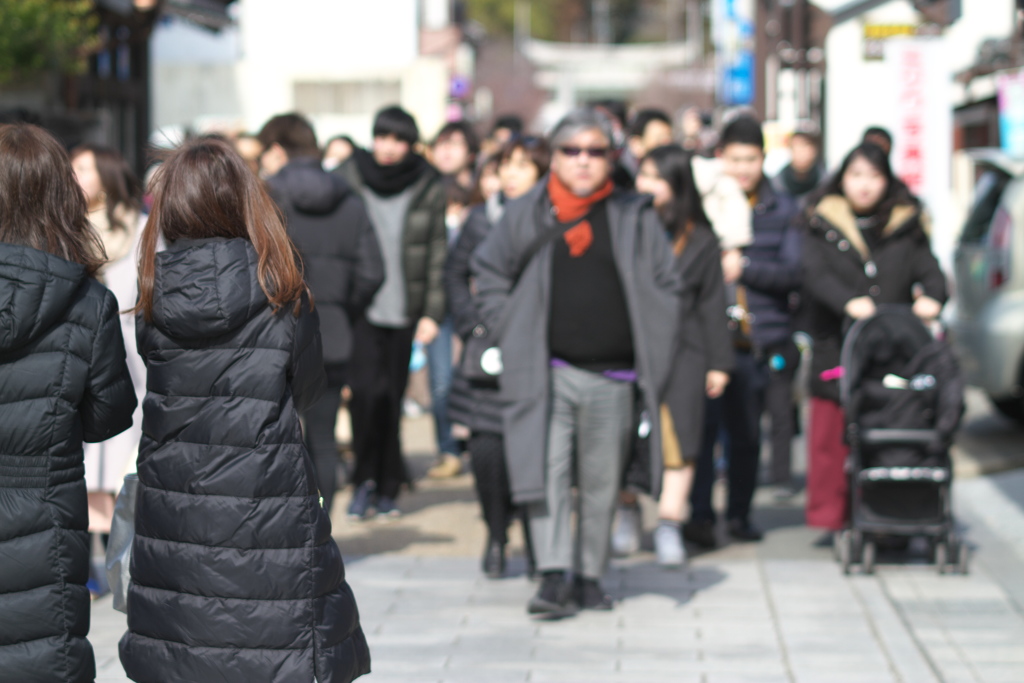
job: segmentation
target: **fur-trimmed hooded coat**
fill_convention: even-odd
[[[821,373],[839,366],[841,348],[846,327],[845,305],[852,299],[868,295],[878,304],[913,304],[915,285],[919,285],[923,294],[944,303],[948,297],[945,277],[929,246],[929,219],[918,203],[902,203],[893,207],[884,226],[880,227],[874,250],[870,248],[847,199],[839,195],[825,195],[815,206],[808,209],[806,238],[804,246],[804,298],[808,308],[807,317],[814,345],[811,382],[811,395],[839,402],[838,380],[822,380]]]

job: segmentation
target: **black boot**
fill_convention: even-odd
[[[574,585],[566,580],[567,576],[565,571],[544,571],[542,582],[535,596],[529,601],[527,609],[530,614],[539,615],[552,619],[556,619],[575,615],[579,609],[573,598]]]
[[[497,541],[492,538],[488,541],[482,563],[483,571],[488,578],[493,579],[499,579],[504,575],[506,566],[505,551],[505,546],[502,542]]]

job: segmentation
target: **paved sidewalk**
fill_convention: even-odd
[[[457,528],[435,528],[431,543],[412,520],[427,513],[429,505],[396,523],[365,523],[352,530],[339,523],[339,534],[412,538],[410,544],[389,552],[348,559],[348,576],[357,597],[371,647],[374,671],[366,683],[486,683],[558,681],[564,683],[644,682],[873,683],[1020,683],[1024,678],[1024,496],[1024,471],[958,482],[955,497],[969,538],[977,547],[970,576],[940,576],[920,559],[900,557],[898,564],[881,563],[877,576],[843,576],[827,551],[811,547],[814,532],[792,522],[799,519],[799,507],[769,506],[762,494],[758,520],[771,530],[763,545],[733,545],[694,558],[686,572],[658,569],[650,552],[614,562],[605,584],[619,602],[612,613],[588,613],[560,622],[537,622],[526,616],[524,605],[537,586],[522,576],[522,558],[512,560],[512,578],[493,582],[480,577],[477,556],[452,556],[415,550],[446,545],[436,540],[460,535]],[[124,629],[124,619],[103,600],[95,604],[92,636],[103,683],[125,682],[116,657],[116,641]],[[463,518],[464,526],[479,526],[471,502],[461,502],[444,503],[448,520]],[[456,481],[423,488],[416,496],[454,495],[464,490]]]

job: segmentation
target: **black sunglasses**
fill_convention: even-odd
[[[602,159],[607,158],[612,150],[608,147],[594,147],[562,146],[558,148],[561,153],[570,157],[576,157],[582,154],[586,154],[589,158]]]

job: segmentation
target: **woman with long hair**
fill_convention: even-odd
[[[500,578],[505,572],[507,535],[514,513],[505,455],[502,420],[497,386],[473,383],[456,373],[448,406],[451,422],[470,428],[468,446],[477,494],[489,533],[482,564],[483,572],[490,578]],[[550,161],[550,152],[545,142],[539,138],[515,137],[496,156],[501,190],[485,203],[474,207],[448,257],[445,272],[446,292],[456,331],[465,342],[482,323],[474,300],[470,264],[471,256],[501,218],[505,203],[525,195],[547,172]],[[531,552],[527,538],[528,565]]]
[[[659,522],[653,535],[658,562],[664,566],[678,566],[686,562],[681,533],[685,507],[691,490],[704,422],[705,398],[717,398],[725,390],[734,361],[726,314],[726,301],[719,243],[702,208],[701,196],[695,184],[691,164],[692,154],[673,144],[653,149],[641,162],[636,182],[637,191],[653,196],[653,202],[668,230],[677,269],[685,282],[680,304],[678,342],[673,368],[661,411],[663,457],[654,463],[660,472]]]
[[[70,157],[75,176],[86,197],[89,221],[99,236],[107,259],[99,271],[100,279],[115,295],[121,313],[121,326],[127,354],[127,362],[139,404],[130,429],[100,444],[88,444],[85,449],[86,484],[89,494],[90,530],[94,533],[109,533],[115,497],[122,485],[123,477],[133,466],[142,432],[141,403],[145,393],[145,367],[136,351],[134,315],[127,311],[135,305],[137,296],[137,266],[135,256],[144,221],[141,216],[142,186],[123,157],[113,149],[89,144],[73,148]],[[103,585],[100,571],[100,583],[91,586],[95,592]]]
[[[81,443],[103,441],[131,427],[136,400],[127,366],[116,298],[94,278],[103,263],[103,247],[88,221],[85,201],[64,148],[51,135],[34,125],[0,125],[0,454],[0,644],[0,679],[36,683],[87,683],[95,680],[95,659],[88,641],[90,598],[86,584],[89,574],[88,515]]]
[[[893,174],[884,150],[867,142],[850,151],[836,174],[809,199],[805,218],[807,225],[804,255],[805,277],[804,297],[813,345],[808,453],[807,524],[833,532],[843,529],[848,520],[845,430],[844,415],[839,402],[840,350],[848,321],[873,316],[879,304],[911,304],[916,315],[925,321],[937,318],[947,297],[946,280],[929,246],[929,220],[920,203]]]
[[[155,179],[153,210],[142,239],[139,267],[138,345],[148,370],[143,436],[138,463],[139,486],[128,605],[129,630],[120,642],[121,661],[132,680],[151,683],[175,680],[216,681],[347,682],[369,671],[369,654],[327,513],[321,506],[313,463],[303,443],[298,413],[315,401],[325,384],[318,323],[293,246],[271,198],[228,143],[207,138],[186,143],[165,161]],[[166,240],[167,249],[157,254],[158,239]]]

